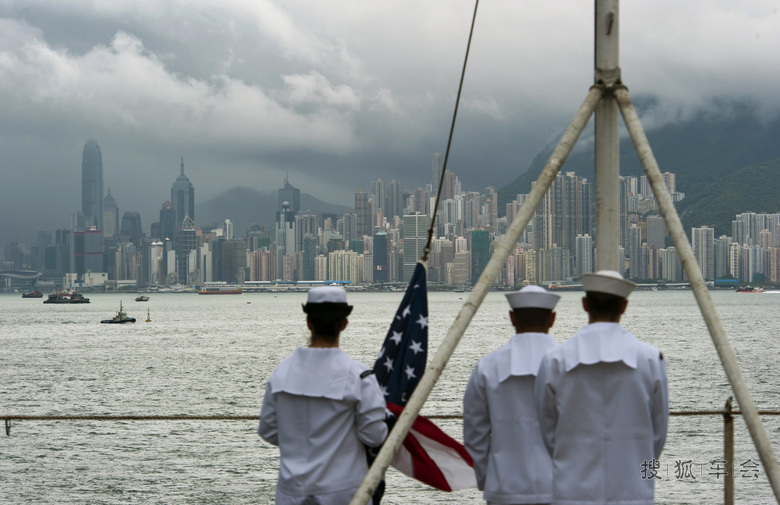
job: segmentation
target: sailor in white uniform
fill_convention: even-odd
[[[528,286],[517,292],[506,295],[511,308],[509,315],[516,332],[509,342],[479,360],[468,383],[463,402],[464,416],[464,444],[473,459],[478,486],[488,504],[550,504],[552,472],[551,458],[543,443],[534,401],[534,385],[539,364],[546,351],[557,345],[548,332],[554,323],[556,314],[553,310],[560,297],[537,286]]]
[[[658,460],[666,439],[668,416],[668,402],[666,364],[658,349],[639,340],[619,324],[628,302],[627,298],[636,285],[614,271],[605,270],[594,274],[582,274],[580,278],[586,294],[582,305],[589,315],[589,323],[564,343],[548,351],[541,363],[535,388],[535,397],[544,440],[553,460],[553,504],[652,505]]]
[[[367,472],[366,446],[373,447],[381,445],[387,434],[384,397],[370,368],[352,359],[338,347],[340,333],[347,325],[352,307],[346,303],[346,291],[335,287],[320,287],[310,289],[304,311],[307,315],[307,325],[311,332],[310,347],[299,347],[276,368],[269,379],[262,407],[258,432],[262,438],[280,448],[280,464],[275,503],[286,505],[341,505],[349,503]]]

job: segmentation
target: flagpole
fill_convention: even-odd
[[[349,505],[365,505],[370,500],[392,459],[399,449],[413,423],[476,312],[504,264],[510,252],[535,213],[545,194],[559,172],[562,165],[570,153],[603,95],[603,87],[593,86],[553,152],[543,170],[500,244],[491,257],[482,274],[439,347],[437,352],[398,419],[358,490]]]

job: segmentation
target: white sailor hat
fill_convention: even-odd
[[[334,303],[340,303],[347,304],[346,290],[342,288],[333,286],[323,286],[321,287],[316,287],[312,288],[308,291],[307,304]]]
[[[628,298],[631,292],[636,288],[636,284],[624,278],[619,272],[611,270],[602,270],[595,273],[587,273],[580,275],[580,280],[585,292],[599,292],[614,295],[623,298]]]
[[[554,309],[561,295],[551,293],[539,286],[533,285],[529,285],[516,292],[509,293],[505,295],[512,309],[531,308],[538,308],[550,310]]]

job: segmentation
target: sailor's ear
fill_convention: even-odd
[[[582,300],[582,305],[585,312],[588,312],[588,306],[587,297],[583,297]]]

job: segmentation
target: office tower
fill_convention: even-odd
[[[306,211],[304,212],[300,212],[294,216],[295,224],[295,232],[296,236],[295,243],[295,251],[299,252],[304,250],[305,236],[319,237],[319,219],[317,215],[311,212]],[[311,276],[309,280],[314,279]]]
[[[654,247],[659,250],[665,247],[666,226],[664,220],[661,216],[653,215],[646,218],[646,241],[649,247]]]
[[[278,190],[278,205],[277,207],[278,211],[283,211],[283,202],[288,202],[289,206],[289,211],[295,216],[300,210],[300,190],[289,183],[288,178],[285,178],[283,188]]]
[[[198,285],[201,283],[200,274],[200,251],[202,243],[202,232],[197,227],[194,222],[189,216],[185,216],[185,219],[179,224],[175,241],[176,282],[180,284],[185,284]]]
[[[388,234],[385,232],[379,232],[374,236],[373,251],[373,282],[378,283],[383,283],[388,281],[389,265],[388,259],[389,255],[389,247]]]
[[[103,199],[103,234],[105,238],[112,238],[119,230],[119,211],[117,203],[113,196],[111,195],[111,191],[109,187],[107,196]]]
[[[90,141],[85,144],[83,151],[82,164],[82,207],[81,211],[84,218],[84,228],[95,226],[97,230],[103,230],[103,168],[101,151],[99,145],[94,141]]]
[[[302,258],[302,270],[300,274],[300,280],[315,280],[315,259],[317,255],[317,237],[311,234],[306,234],[303,239]]]
[[[575,266],[576,270],[574,273],[578,276],[585,273],[589,273],[593,272],[593,244],[592,237],[587,234],[578,234],[576,238],[575,261]]]
[[[376,204],[376,211],[381,212],[383,216],[387,217],[387,186],[381,178],[379,178],[372,183],[372,192],[374,200]]]
[[[459,195],[459,191],[456,193],[457,179],[452,171],[446,170],[444,177],[444,181],[441,194],[441,201],[446,200],[453,199],[457,195]]]
[[[704,279],[714,280],[714,229],[706,226],[699,228],[692,228],[691,235],[691,243],[694,255],[698,263]]]
[[[195,218],[194,187],[184,173],[184,165],[182,156],[180,169],[180,174],[172,185],[171,192],[171,203],[175,212],[176,225],[178,229],[187,216],[194,223]]]
[[[99,230],[83,230],[74,232],[74,250],[75,272],[80,275],[87,273],[99,273],[104,271],[103,233]]]
[[[176,212],[169,200],[163,203],[159,212],[160,234],[158,237],[152,237],[162,240],[169,239],[174,241],[177,231],[176,216]]]
[[[295,254],[295,221],[289,201],[282,202],[281,211],[276,213],[276,218],[274,234],[275,238],[276,264],[276,271],[278,275],[283,275],[284,271],[284,255]]]
[[[394,216],[401,216],[404,214],[403,207],[403,189],[402,184],[393,179],[387,184],[386,215],[389,222]]]
[[[431,191],[433,195],[437,194],[440,183],[442,172],[442,158],[441,153],[437,152],[438,153],[434,153],[432,163],[432,180]]]
[[[488,230],[471,230],[471,244],[470,255],[471,273],[470,277],[472,286],[476,284],[490,258],[490,234]]]
[[[373,232],[373,222],[371,214],[371,208],[369,202],[369,195],[361,189],[360,192],[355,194],[356,233],[357,237],[370,236]]]
[[[122,241],[131,243],[139,248],[144,237],[142,226],[140,213],[136,211],[125,211],[122,217],[120,231],[119,233]]]
[[[423,214],[416,214],[412,215],[403,215],[403,281],[408,282],[411,278],[418,260],[424,255],[424,248],[427,242],[428,220],[428,216]]]

